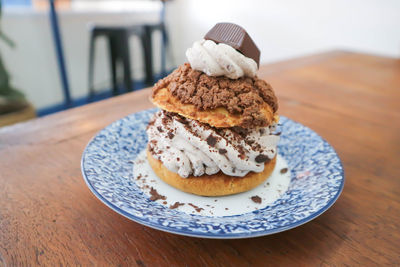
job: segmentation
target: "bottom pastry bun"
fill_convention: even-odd
[[[182,191],[196,195],[207,196],[222,196],[235,194],[251,190],[256,187],[269,178],[274,169],[276,162],[276,156],[270,161],[266,163],[263,171],[259,173],[250,172],[243,177],[239,177],[229,176],[221,172],[211,175],[205,175],[197,177],[193,176],[189,176],[188,178],[183,178],[176,173],[169,171],[159,160],[154,158],[147,148],[147,158],[150,165],[158,177],[168,184]]]

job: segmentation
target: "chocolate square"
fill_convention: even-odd
[[[260,51],[257,47],[254,42],[245,30],[241,26],[231,23],[217,23],[204,37],[204,39],[213,41],[216,43],[223,43],[231,46],[240,52],[245,56],[253,59],[259,67],[260,55]]]

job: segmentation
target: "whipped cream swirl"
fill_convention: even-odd
[[[276,154],[276,149],[279,139],[279,135],[273,133],[275,130],[275,125],[254,129],[250,131],[240,128],[226,128],[220,129],[214,128],[200,122],[182,117],[176,114],[163,111],[158,111],[148,125],[147,132],[149,140],[149,149],[153,156],[162,162],[167,169],[180,175],[185,178],[191,175],[198,176],[205,174],[211,175],[221,171],[227,175],[242,177],[251,171],[256,172],[260,172],[264,170],[264,163],[274,158]]]
[[[217,44],[211,40],[202,40],[200,41],[196,41],[191,48],[187,49],[186,55],[190,64],[193,69],[203,72],[210,76],[225,76],[231,79],[237,79],[244,76],[253,77],[256,75],[257,67],[257,63],[252,59],[245,56],[229,45],[222,43]]]

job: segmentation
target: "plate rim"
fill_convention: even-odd
[[[96,190],[87,177],[84,167],[85,159],[85,155],[89,146],[93,143],[98,134],[115,123],[131,116],[137,113],[147,111],[156,110],[158,109],[151,108],[132,113],[119,119],[114,121],[98,131],[94,135],[88,142],[83,151],[81,159],[81,173],[86,184],[90,190],[102,203],[115,212],[130,220],[145,226],[158,230],[174,234],[192,237],[212,239],[239,239],[259,237],[278,233],[292,229],[300,226],[315,219],[325,212],[337,201],[343,190],[345,182],[344,168],[341,160],[334,147],[316,132],[310,128],[294,120],[282,115],[281,116],[293,122],[301,125],[307,129],[315,133],[322,141],[330,146],[338,159],[341,170],[340,169],[341,182],[339,188],[334,197],[329,200],[327,204],[316,212],[313,213],[307,217],[286,226],[266,230],[257,232],[237,233],[226,233],[222,234],[208,233],[194,233],[183,230],[175,229],[155,223],[141,220],[141,218],[133,215],[123,210],[107,200]]]

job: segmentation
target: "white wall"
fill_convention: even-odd
[[[347,0],[306,0],[300,1],[292,0],[273,1],[269,0],[175,0],[168,2],[167,17],[175,63],[180,64],[185,61],[185,50],[196,40],[201,39],[204,35],[215,23],[223,21],[234,22],[246,28],[261,50],[261,61],[266,63],[333,49],[346,49],[400,58],[400,1],[396,0]],[[19,45],[14,51],[0,44],[0,51],[12,76],[13,83],[27,94],[30,100],[39,108],[62,101],[62,93],[48,19],[47,13],[29,14],[15,14],[6,12],[3,17],[2,28]],[[146,11],[133,15],[129,12],[121,12],[93,14],[86,13],[74,14],[61,12],[60,17],[66,58],[72,93],[74,97],[84,96],[87,92],[88,35],[86,26],[89,21],[108,23],[131,23],[145,21],[154,21],[158,19],[157,12]],[[104,41],[99,47],[97,57],[100,59],[96,74],[98,87],[108,85],[108,64]],[[140,50],[135,50],[132,57],[135,77],[142,77]]]
[[[261,50],[261,62],[268,62],[276,61],[332,49],[346,49],[395,57],[400,57],[400,1],[396,0],[302,0],[283,0],[279,1],[269,0],[176,0],[170,9],[180,6],[180,21],[170,21],[175,39],[180,41],[176,43],[178,63],[184,61],[184,51],[193,41],[201,38],[215,23],[223,21],[233,22],[245,27]]]

